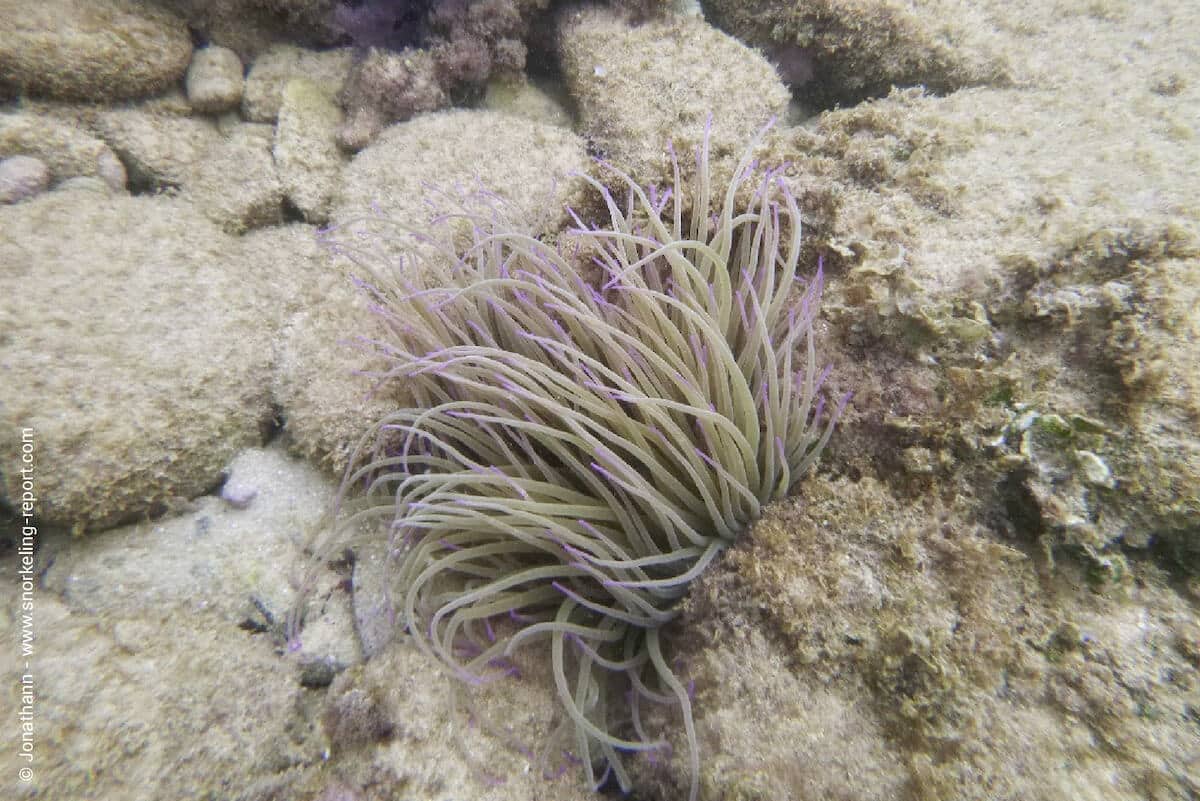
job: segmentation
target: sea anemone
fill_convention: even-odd
[[[613,166],[600,165],[626,191],[623,204],[599,181],[584,176],[607,206],[604,225],[587,225],[571,211],[575,226],[549,245],[506,217],[503,202],[482,192],[415,232],[373,214],[326,238],[368,271],[362,281],[385,333],[367,344],[388,366],[375,376],[382,387],[400,387],[413,404],[378,420],[359,447],[338,496],[338,526],[316,550],[322,560],[355,536],[388,536],[396,616],[418,645],[469,683],[506,674],[515,648],[545,648],[562,706],[575,729],[575,754],[595,787],[611,773],[625,791],[632,783],[623,756],[665,748],[644,723],[648,703],[677,708],[687,741],[693,800],[698,794],[699,755],[689,692],[664,653],[663,631],[690,583],[759,516],[764,505],[785,495],[817,459],[841,410],[824,404],[813,339],[823,276],[796,277],[801,241],[800,210],[779,169],[759,171],[748,148],[727,187],[711,186],[707,132],[690,186],[684,186],[673,149],[674,186],[644,188]],[[412,242],[407,260],[389,259],[364,242]],[[412,283],[405,264],[414,257],[423,260],[421,285]]]

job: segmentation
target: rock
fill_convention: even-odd
[[[246,81],[242,104],[243,117],[252,122],[275,123],[282,101],[283,88],[293,79],[305,79],[317,85],[326,96],[333,99],[339,93],[347,77],[354,58],[353,50],[348,48],[318,52],[287,45],[278,45],[258,56],[251,65]]]
[[[1008,84],[1010,80],[1005,61],[988,39],[996,24],[978,8],[951,0],[926,0],[914,3],[891,0],[816,0],[797,7],[763,0],[704,0],[705,11],[714,24],[749,45],[763,50],[799,98],[809,107],[851,106],[865,98],[886,95],[893,86],[922,86],[934,93],[947,93],[967,86]]]
[[[666,148],[671,141],[680,157],[687,157],[703,137],[707,118],[712,117],[711,148],[715,162],[727,155],[740,156],[748,142],[771,118],[784,114],[790,97],[769,63],[754,51],[698,19],[681,16],[634,26],[616,12],[601,8],[565,11],[559,22],[560,60],[569,91],[578,108],[581,131],[610,163],[636,177],[639,183],[670,183],[671,167]]]
[[[424,115],[386,130],[373,145],[359,153],[346,169],[332,215],[332,226],[348,226],[365,214],[379,214],[402,225],[422,226],[432,214],[425,200],[437,200],[434,187],[450,191],[477,191],[481,186],[500,194],[515,219],[527,219],[533,230],[555,231],[565,218],[562,208],[574,185],[565,176],[587,166],[583,143],[567,130],[493,112],[455,111]],[[351,451],[373,421],[394,407],[398,399],[372,394],[372,380],[354,373],[367,367],[366,355],[352,344],[357,336],[370,334],[375,324],[362,292],[353,287],[348,276],[364,272],[344,258],[333,261],[339,280],[327,277],[319,302],[297,313],[283,334],[274,388],[286,418],[285,430],[296,451],[339,473],[345,468]],[[400,251],[384,240],[377,238],[367,241],[381,259],[395,258]],[[405,268],[419,270],[419,263]]]
[[[508,206],[508,214],[549,232],[568,219],[562,207],[575,186],[564,179],[569,173],[583,169],[588,163],[583,141],[567,130],[503,114],[480,111],[446,111],[392,126],[371,147],[357,154],[347,169],[341,191],[336,200],[333,219],[339,225],[372,210],[408,224],[421,224],[429,214],[426,202],[430,188],[470,192],[483,188],[498,194]]]
[[[478,95],[491,77],[517,79],[525,72],[531,18],[546,14],[546,0],[506,0],[472,3],[453,2],[412,4],[373,1],[339,6],[334,13],[333,23],[360,51],[338,100],[347,114],[338,141],[347,150],[356,151],[367,145],[383,128],[421,114],[446,108]]]
[[[184,187],[186,195],[194,200],[209,218],[227,232],[239,234],[254,228],[276,225],[282,222],[283,202],[283,189],[272,155],[272,130],[270,126],[247,123],[237,123],[215,146],[204,153],[185,180]],[[236,182],[229,179],[234,175],[238,176]]]
[[[235,626],[243,621],[248,602],[262,610],[269,628],[282,637],[282,623],[296,596],[290,580],[297,565],[304,566],[303,534],[318,523],[332,502],[333,486],[318,471],[286,455],[280,446],[244,449],[227,464],[228,477],[219,496],[206,495],[198,498],[188,512],[147,523],[123,526],[80,540],[61,534],[47,534],[42,541],[46,566],[43,581],[45,590],[57,593],[76,611],[110,616],[132,615],[149,605],[159,608],[203,609]],[[235,494],[244,499],[253,492],[254,503],[232,504],[226,498]]]
[[[287,199],[311,223],[327,223],[346,159],[336,144],[336,133],[343,120],[343,115],[335,102],[314,83],[305,79],[297,79],[288,83],[284,91],[275,134],[273,153]]]
[[[202,39],[235,51],[244,63],[282,42],[324,47],[334,44],[335,33],[328,24],[338,0],[221,0],[157,0],[160,4],[173,8]]]
[[[242,64],[236,53],[224,47],[210,46],[195,52],[187,72],[186,85],[188,100],[196,110],[207,113],[221,112],[237,107],[242,100],[244,81]]]
[[[375,540],[365,540],[356,546],[352,584],[352,600],[356,629],[364,657],[369,660],[383,651],[400,633],[400,622],[396,617],[393,602],[390,572],[397,562],[388,559],[388,543]]]
[[[332,264],[327,251],[319,242],[319,228],[300,222],[251,230],[237,239],[236,262],[252,273],[261,302],[274,310],[273,318],[282,324],[303,309],[319,309],[326,295],[333,286],[344,282],[344,274]]]
[[[845,350],[832,374],[844,374],[864,420],[882,416],[891,435],[928,450],[929,480],[997,483],[997,517],[1014,537],[1037,541],[1060,558],[1085,560],[1098,586],[1120,585],[1128,549],[1149,549],[1173,568],[1200,569],[1200,448],[1191,422],[1200,414],[1200,342],[1195,315],[1200,218],[1183,210],[1200,191],[1200,174],[1186,168],[1191,154],[1177,127],[1165,126],[1136,143],[1126,135],[1141,113],[1110,99],[1128,96],[1170,118],[1197,102],[1159,94],[1150,64],[1102,76],[1102,70],[1048,55],[1074,35],[1070,23],[1045,14],[1036,37],[1012,37],[1013,63],[1026,65],[1042,89],[969,88],[942,98],[919,89],[895,90],[888,97],[825,113],[814,124],[787,130],[764,163],[789,163],[790,186],[823,185],[838,198],[838,212],[826,223],[806,229],[828,268],[843,273],[835,293],[850,302],[837,316]],[[862,470],[882,452],[876,438],[852,423],[841,426],[841,451]],[[876,369],[859,363],[861,348],[900,359],[906,365],[882,382]],[[943,443],[959,441],[984,458],[976,466],[963,465]],[[1180,45],[1190,33],[1164,28],[1159,34]],[[905,459],[888,458],[886,473],[905,469]],[[822,210],[805,200],[806,223]],[[1112,35],[1096,20],[1096,42]]]
[[[241,449],[260,442],[271,412],[267,375],[276,310],[260,307],[260,297],[233,257],[232,242],[181,199],[98,194],[81,188],[51,192],[17,205],[0,207],[0,262],[12,267],[0,274],[0,453],[12,465],[24,432],[35,441],[40,520],[79,531],[100,529],[136,517],[157,514],[215,485],[226,462]],[[5,471],[6,493],[13,493],[18,475]]]
[[[998,798],[1145,798],[1145,786],[1163,787],[1167,797],[1184,797],[1197,780],[1191,763],[1197,737],[1178,723],[1194,703],[1196,670],[1183,643],[1196,634],[1192,602],[1143,571],[1132,593],[1096,593],[1077,567],[1066,567],[1052,580],[1020,550],[1003,545],[971,518],[968,507],[928,509],[927,498],[905,503],[874,479],[852,481],[814,476],[800,484],[800,498],[772,505],[746,536],[692,586],[669,656],[684,681],[695,681],[693,709],[700,752],[702,797],[891,799],[914,790],[918,796],[988,801]],[[675,747],[669,761],[634,763],[637,786],[651,796],[673,797],[690,779],[676,717],[656,715]],[[1096,739],[1122,745],[1119,754],[1096,745]]]
[[[339,102],[346,111],[346,118],[338,133],[338,143],[348,151],[357,151],[368,145],[384,128],[393,123],[408,120],[416,115],[445,108],[451,104],[451,98],[443,88],[439,78],[440,66],[429,51],[408,49],[398,53],[373,47],[362,59],[355,61],[339,97]]]
[[[47,0],[33,4],[18,0],[0,0],[0,19],[7,21],[0,31],[0,84],[7,84],[22,93],[67,100],[110,101],[143,97],[162,91],[183,76],[192,52],[191,39],[182,19],[153,5],[125,0]]]
[[[221,498],[230,506],[236,509],[247,509],[258,495],[258,489],[252,485],[237,481],[226,481],[221,490]]]
[[[570,101],[565,96],[557,97],[546,89],[528,80],[517,81],[496,79],[488,83],[481,107],[487,110],[513,114],[538,122],[570,129],[572,125],[571,117],[566,105]]]
[[[395,400],[373,394],[373,381],[359,373],[362,368],[374,364],[364,352],[353,347],[350,337],[373,330],[374,321],[362,293],[351,285],[343,266],[337,270],[338,280],[328,280],[326,293],[315,306],[298,311],[281,332],[272,391],[283,409],[285,435],[292,450],[335,474],[343,472],[356,445],[373,422],[395,408]]]
[[[573,739],[562,736],[557,700],[546,662],[532,659],[533,647],[514,657],[521,675],[502,678],[468,690],[407,639],[402,639],[368,662],[340,673],[330,687],[319,719],[333,758],[354,772],[367,771],[377,778],[374,789],[380,797],[404,798],[422,788],[415,796],[436,801],[554,798],[558,801],[585,801],[596,796],[581,780],[582,770],[562,751],[572,749]],[[327,794],[325,798],[341,800],[357,796]]]
[[[207,119],[156,113],[139,108],[122,108],[102,112],[96,117],[95,128],[103,139],[121,159],[128,169],[131,187],[136,191],[151,192],[184,186],[206,153],[216,147],[222,139],[215,123]]]
[[[1171,221],[1161,227],[1142,224],[1109,227],[1089,234],[1043,263],[1033,262],[1018,272],[1023,277],[1009,304],[1021,325],[1016,336],[1034,339],[1023,359],[1035,362],[1062,361],[1054,376],[1064,390],[1013,415],[995,443],[1011,479],[1011,501],[1037,521],[1042,542],[1084,554],[1096,567],[1093,577],[1103,585],[1127,572],[1120,549],[1150,549],[1191,574],[1200,571],[1200,448],[1193,421],[1200,418],[1200,320],[1194,313],[1200,302],[1200,237]],[[1089,387],[1101,381],[1106,391],[1072,390],[1073,385]]]
[[[97,118],[96,127],[129,167],[133,186],[142,191],[178,189],[201,209],[207,217],[229,233],[242,233],[250,229],[279,223],[282,218],[283,189],[271,153],[272,129],[268,126],[234,121],[220,126],[210,120],[164,114],[138,108],[104,111]],[[230,175],[238,175],[238,181],[230,181]]]
[[[17,203],[30,198],[44,191],[50,184],[50,170],[44,162],[32,156],[13,156],[0,161],[0,204],[8,204]]]
[[[15,652],[0,658],[5,673],[35,677],[39,741],[47,746],[37,757],[31,782],[12,794],[18,797],[27,789],[61,798],[181,798],[231,796],[313,797],[316,793],[293,787],[305,765],[321,764],[324,743],[315,724],[307,724],[300,710],[310,700],[294,679],[292,666],[278,657],[269,641],[192,608],[145,606],[128,615],[100,618],[71,609],[51,593],[39,593],[36,600],[38,620],[37,653],[30,668],[19,665]],[[0,767],[14,776],[26,763],[13,750],[0,757]],[[20,604],[9,582],[5,587],[4,602]],[[73,743],[68,751],[58,746]]]
[[[371,318],[365,307],[356,308],[361,296],[348,281],[344,265],[336,263],[318,239],[318,229],[310,225],[296,224],[252,230],[239,238],[238,262],[260,266],[257,281],[262,300],[276,310],[285,322],[274,347],[273,393],[284,421],[283,437],[294,451],[311,457],[322,468],[340,471],[348,454],[343,453],[338,467],[329,461],[329,452],[319,449],[309,437],[345,448],[357,442],[364,421],[383,414],[389,406],[371,401],[369,379],[354,375],[349,360],[356,352],[347,343],[350,321]],[[358,403],[358,415],[349,411]]]
[[[77,176],[95,176],[101,178],[113,190],[124,190],[127,182],[125,166],[109,146],[101,140],[55,117],[33,112],[17,112],[0,115],[0,157],[19,155],[33,156],[45,163],[49,169],[52,184]]]
[[[203,496],[185,514],[114,529],[82,540],[62,532],[45,534],[41,539],[44,589],[58,594],[76,612],[111,618],[131,616],[148,607],[209,615],[229,626],[264,633],[281,652],[287,650],[299,663],[341,668],[361,659],[349,600],[338,575],[325,570],[305,600],[308,609],[302,641],[289,648],[286,621],[298,600],[295,577],[304,574],[311,557],[305,549],[309,536],[321,529],[333,501],[334,486],[315,469],[288,456],[280,445],[244,450],[228,465],[229,477],[219,496]]]

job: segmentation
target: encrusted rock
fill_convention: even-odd
[[[250,62],[258,55],[280,42],[304,43],[309,46],[327,46],[333,43],[335,33],[329,24],[332,12],[343,0],[154,0],[174,9],[186,20],[188,27],[204,40],[217,43],[236,52],[243,62]]]
[[[199,204],[207,217],[229,233],[242,233],[250,229],[282,223],[283,203],[283,189],[272,155],[272,131],[270,126],[239,122],[220,142],[197,162],[184,183],[187,194]],[[230,181],[235,174],[238,180]]]
[[[670,183],[670,164],[665,150],[672,141],[677,153],[687,156],[704,135],[707,118],[712,118],[710,143],[715,162],[724,154],[742,153],[748,141],[771,117],[784,114],[790,97],[769,63],[758,53],[700,20],[684,16],[635,26],[616,12],[601,7],[566,12],[559,24],[561,64],[570,93],[578,106],[581,130],[611,163],[637,177],[638,183]]]
[[[192,106],[198,111],[210,113],[225,111],[237,107],[242,100],[244,81],[242,63],[235,52],[224,47],[210,46],[195,52],[187,72],[186,81],[187,97]]]
[[[58,183],[77,176],[93,176],[101,178],[113,190],[122,190],[126,187],[127,177],[125,166],[109,146],[101,140],[57,118],[39,113],[23,111],[0,115],[0,157],[23,155],[36,157],[47,165],[52,183]]]
[[[95,193],[80,188],[46,193],[21,204],[0,207],[0,315],[0,459],[15,466],[27,441],[34,450],[39,517],[43,522],[85,531],[160,512],[215,485],[231,456],[260,440],[271,413],[267,376],[273,322],[234,259],[233,242],[181,200]],[[5,493],[10,501],[19,494],[21,474],[5,469]]]
[[[270,126],[234,121],[219,125],[208,119],[160,114],[141,107],[102,112],[97,119],[96,127],[129,166],[133,185],[144,192],[178,188],[226,232],[236,233],[281,222],[283,190],[272,156],[272,130]]]
[[[347,111],[347,117],[338,134],[338,143],[348,150],[357,151],[368,145],[384,128],[394,122],[407,120],[418,114],[437,110],[450,106],[450,98],[439,82],[438,65],[429,51],[409,49],[398,53],[372,48],[365,57],[353,65],[348,79],[339,96],[340,103]]]
[[[95,129],[121,159],[128,169],[131,186],[138,191],[155,191],[182,186],[206,152],[216,146],[222,138],[212,120],[169,114],[159,114],[140,108],[122,108],[105,111],[96,116]]]
[[[951,9],[938,0],[913,3],[894,0],[811,0],[802,4],[775,3],[770,0],[705,0],[704,6],[712,22],[747,44],[762,49],[799,98],[816,106],[851,105],[866,97],[884,95],[894,86],[926,86],[930,91],[945,92],[972,85],[1002,85],[1010,81],[1003,58],[986,41],[994,23],[968,4],[953,3]]]
[[[19,0],[0,0],[0,86],[8,85],[19,92],[65,100],[102,101],[144,97],[163,90],[183,76],[192,52],[192,42],[182,19],[154,5],[130,0],[42,0],[36,3]]]
[[[333,99],[316,84],[305,79],[297,79],[287,83],[274,135],[273,153],[287,199],[309,222],[320,223],[327,221],[333,198],[346,160],[336,143],[336,133],[344,117]]]
[[[354,51],[348,48],[318,52],[287,45],[278,45],[257,57],[250,66],[242,102],[242,115],[251,122],[275,123],[282,101],[283,89],[291,80],[301,78],[313,82],[327,97],[334,98],[343,86],[354,58]]]
[[[555,96],[541,86],[528,80],[504,80],[499,79],[489,82],[482,103],[484,109],[517,115],[537,122],[555,125],[570,129],[572,124],[571,116],[566,106],[568,100],[563,96]]]

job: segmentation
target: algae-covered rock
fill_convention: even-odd
[[[1193,573],[1200,569],[1200,448],[1195,421],[1200,418],[1200,322],[1194,313],[1200,300],[1200,247],[1195,236],[1175,225],[1158,228],[1139,225],[1095,231],[1044,263],[1016,262],[1011,312],[1023,324],[1019,335],[1034,348],[1028,361],[1044,365],[1049,359],[1061,359],[1062,368],[1042,373],[1040,403],[1047,408],[1075,409],[1100,419],[1081,428],[1078,415],[1036,440],[1024,434],[1017,446],[1007,434],[1004,442],[1021,453],[1019,480],[1027,492],[1025,508],[1048,530],[1055,544],[1079,545],[1105,569],[1119,554],[1098,555],[1122,545],[1135,548],[1159,547],[1170,561]],[[1040,422],[1064,419],[1059,415],[1038,415],[1036,410],[1025,414]]]
[[[131,184],[142,191],[182,190],[181,194],[196,204],[208,218],[229,233],[239,234],[251,229],[279,223],[282,219],[284,191],[272,153],[273,129],[268,125],[234,122],[222,126],[209,119],[159,112],[153,105],[104,111],[96,117],[95,128],[129,166]]]
[[[703,0],[703,8],[714,24],[747,44],[763,50],[798,97],[811,106],[851,105],[868,97],[886,95],[893,86],[923,86],[939,94],[974,85],[1001,85],[1010,82],[1005,62],[987,42],[990,23],[975,6],[950,0],[922,0],[916,3],[893,0],[822,0],[800,3],[779,3],[772,0]]]
[[[102,178],[113,190],[124,190],[128,179],[126,167],[110,147],[103,140],[60,119],[36,112],[19,111],[0,115],[0,157],[23,155],[36,157],[49,167],[51,183],[57,183],[76,176],[92,176]]]
[[[807,479],[796,500],[775,505],[693,588],[675,641],[680,658],[676,668],[694,684],[697,737],[701,748],[702,797],[761,799],[828,797],[879,799],[902,797],[977,799],[1146,798],[1184,798],[1200,785],[1194,762],[1200,739],[1193,727],[1179,725],[1197,700],[1196,628],[1189,602],[1162,584],[1156,570],[1136,568],[1140,581],[1121,593],[1095,594],[1079,569],[1065,566],[1048,593],[1035,560],[971,522],[969,506],[899,501],[877,481],[817,478]],[[640,787],[658,788],[665,797],[687,783],[686,760],[676,757],[669,762],[639,763]]]
[[[313,82],[303,79],[297,79],[288,83],[283,92],[272,152],[287,199],[309,222],[322,223],[327,221],[346,159],[337,146],[336,133],[343,120],[343,114],[334,101]]]
[[[195,110],[210,113],[222,112],[237,107],[242,99],[244,81],[242,64],[236,53],[229,49],[217,46],[210,46],[194,52],[186,77],[187,98]]]
[[[282,652],[288,645],[286,622],[298,599],[295,576],[306,558],[303,548],[314,531],[326,523],[335,488],[316,468],[288,457],[279,443],[267,449],[252,448],[238,454],[222,471],[222,492],[197,498],[182,514],[120,527],[79,540],[59,531],[40,536],[41,589],[62,599],[74,612],[105,618],[137,617],[143,610],[202,612],[212,623],[260,634]],[[348,597],[337,587],[341,577],[331,570],[310,588],[303,640],[291,642],[290,652],[299,672],[321,664],[334,672],[361,659]]]
[[[0,210],[0,261],[12,267],[3,273],[0,398],[0,448],[6,465],[18,465],[24,441],[32,442],[39,517],[45,521],[84,531],[158,512],[213,485],[233,453],[260,441],[271,414],[268,391],[269,333],[275,313],[260,308],[258,296],[233,264],[230,240],[184,202],[67,188]],[[20,495],[21,475],[6,466],[4,477],[8,502]]]
[[[295,452],[334,473],[344,471],[355,447],[374,421],[396,408],[396,400],[378,397],[373,391],[374,381],[361,374],[363,369],[374,365],[364,352],[354,347],[352,338],[372,331],[371,311],[363,294],[354,287],[345,271],[336,270],[317,306],[298,310],[281,332],[272,390],[284,414],[286,438]]]
[[[273,47],[259,55],[250,66],[245,85],[242,103],[242,114],[249,122],[274,123],[281,107],[284,87],[293,79],[303,79],[315,83],[324,95],[333,98],[339,93],[348,75],[353,59],[354,51],[349,48],[321,51],[306,50],[292,45],[281,44]]]
[[[0,88],[6,87],[31,95],[90,102],[144,97],[163,90],[183,76],[193,50],[190,36],[182,19],[152,4],[123,0],[48,0],[32,3],[16,0],[0,1],[0,18],[5,21],[0,30]]]
[[[155,0],[160,4],[173,10],[187,22],[188,26],[205,40],[233,50],[245,62],[250,62],[258,55],[281,43],[299,43],[310,46],[330,45],[336,36],[328,24],[338,0],[191,0]]]
[[[515,674],[476,688],[467,688],[407,639],[392,644],[376,657],[341,674],[331,686],[320,711],[320,726],[337,766],[324,774],[325,788],[371,787],[382,797],[416,797],[438,801],[552,798],[564,801],[585,801],[595,794],[581,783],[570,753],[573,744],[555,718],[556,701],[546,667],[518,657]],[[329,794],[326,798],[371,797]]]
[[[1163,563],[1195,569],[1197,498],[1195,279],[1197,223],[1190,199],[1200,190],[1187,139],[1170,122],[1196,98],[1161,94],[1146,64],[1103,78],[1066,59],[1057,63],[1042,52],[1079,27],[1096,41],[1109,41],[1108,23],[1079,9],[1069,21],[1026,7],[1013,15],[1038,28],[1037,36],[1008,38],[1008,47],[1038,86],[1027,90],[971,87],[941,98],[922,90],[892,91],[887,97],[822,114],[812,125],[787,130],[770,143],[772,161],[793,164],[786,174],[794,187],[828,184],[837,205],[818,206],[823,216],[808,229],[834,278],[824,304],[834,332],[835,376],[856,393],[834,456],[842,469],[875,475],[915,493],[949,485],[975,499],[1000,528],[1090,566],[1103,585],[1122,574],[1123,549],[1153,550]],[[1060,441],[1025,442],[1026,414],[1040,421],[1088,419],[1097,425]],[[1105,107],[1116,83],[1119,90],[1168,122],[1128,137],[1137,116],[1130,107]],[[1146,21],[1167,42],[1184,33]]]
[[[221,142],[221,134],[214,120],[177,114],[163,114],[136,107],[103,110],[94,118],[93,129],[127,166],[131,190],[149,192],[182,186],[205,154]]]
[[[28,667],[17,667],[14,650],[0,658],[0,664],[9,674],[35,677],[39,745],[29,782],[6,781],[10,798],[48,797],[82,799],[153,798],[238,798],[300,797],[293,790],[303,766],[321,762],[322,742],[302,715],[305,691],[294,681],[292,667],[278,657],[265,639],[220,622],[196,609],[145,607],[137,614],[99,618],[74,611],[51,594],[39,592],[37,652]],[[14,776],[29,765],[12,750],[0,757],[0,767]],[[5,699],[6,708],[18,709],[20,697],[14,693]],[[7,585],[2,589],[4,602],[19,603]]]
[[[541,123],[545,123],[571,129],[571,116],[566,106],[567,101],[565,95],[526,79],[516,80],[495,79],[488,83],[481,107],[487,110],[517,115]]]
[[[346,111],[346,118],[338,133],[338,144],[350,151],[358,151],[374,140],[384,128],[396,122],[406,121],[417,115],[451,106],[451,97],[439,80],[439,64],[428,50],[410,49],[398,53],[373,47],[360,59],[355,61],[339,97],[339,102]]]
[[[271,126],[241,123],[234,126],[192,166],[183,185],[185,195],[194,201],[207,217],[228,233],[239,234],[251,229],[280,224],[283,219],[284,188],[272,154],[273,132]],[[230,181],[231,175],[237,175],[237,181]]]
[[[751,138],[772,118],[785,113],[789,96],[770,65],[758,53],[694,17],[675,17],[634,26],[617,12],[601,8],[567,9],[559,20],[559,58],[569,91],[578,108],[581,131],[608,162],[636,177],[640,183],[671,184],[671,168],[666,146],[671,142],[681,158],[688,158],[703,137],[711,114],[710,146],[714,163],[739,156]]]

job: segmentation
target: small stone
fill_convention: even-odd
[[[17,155],[0,161],[0,204],[11,204],[20,202],[43,192],[50,184],[50,170],[42,160],[31,156]]]
[[[1108,465],[1095,453],[1085,450],[1077,450],[1076,456],[1085,478],[1091,484],[1111,489],[1117,485]]]
[[[317,689],[329,686],[337,675],[343,670],[345,666],[330,658],[310,658],[301,662],[299,674],[299,682],[301,686],[310,689]]]
[[[236,53],[225,47],[211,46],[195,52],[187,72],[186,87],[189,102],[197,111],[208,113],[225,111],[239,106],[242,100],[244,84],[243,65]]]
[[[221,498],[228,504],[237,509],[247,509],[256,497],[258,492],[257,488],[235,480],[230,480],[225,483],[221,491]]]
[[[113,191],[123,191],[126,187],[128,180],[128,175],[123,163],[112,151],[106,148],[97,156],[96,165],[96,176],[103,180]]]
[[[353,681],[340,681],[336,687],[331,691],[321,718],[322,725],[333,747],[338,750],[348,750],[376,742],[391,736],[394,727],[383,702],[371,689],[353,685]],[[350,678],[354,674],[345,674]]]

